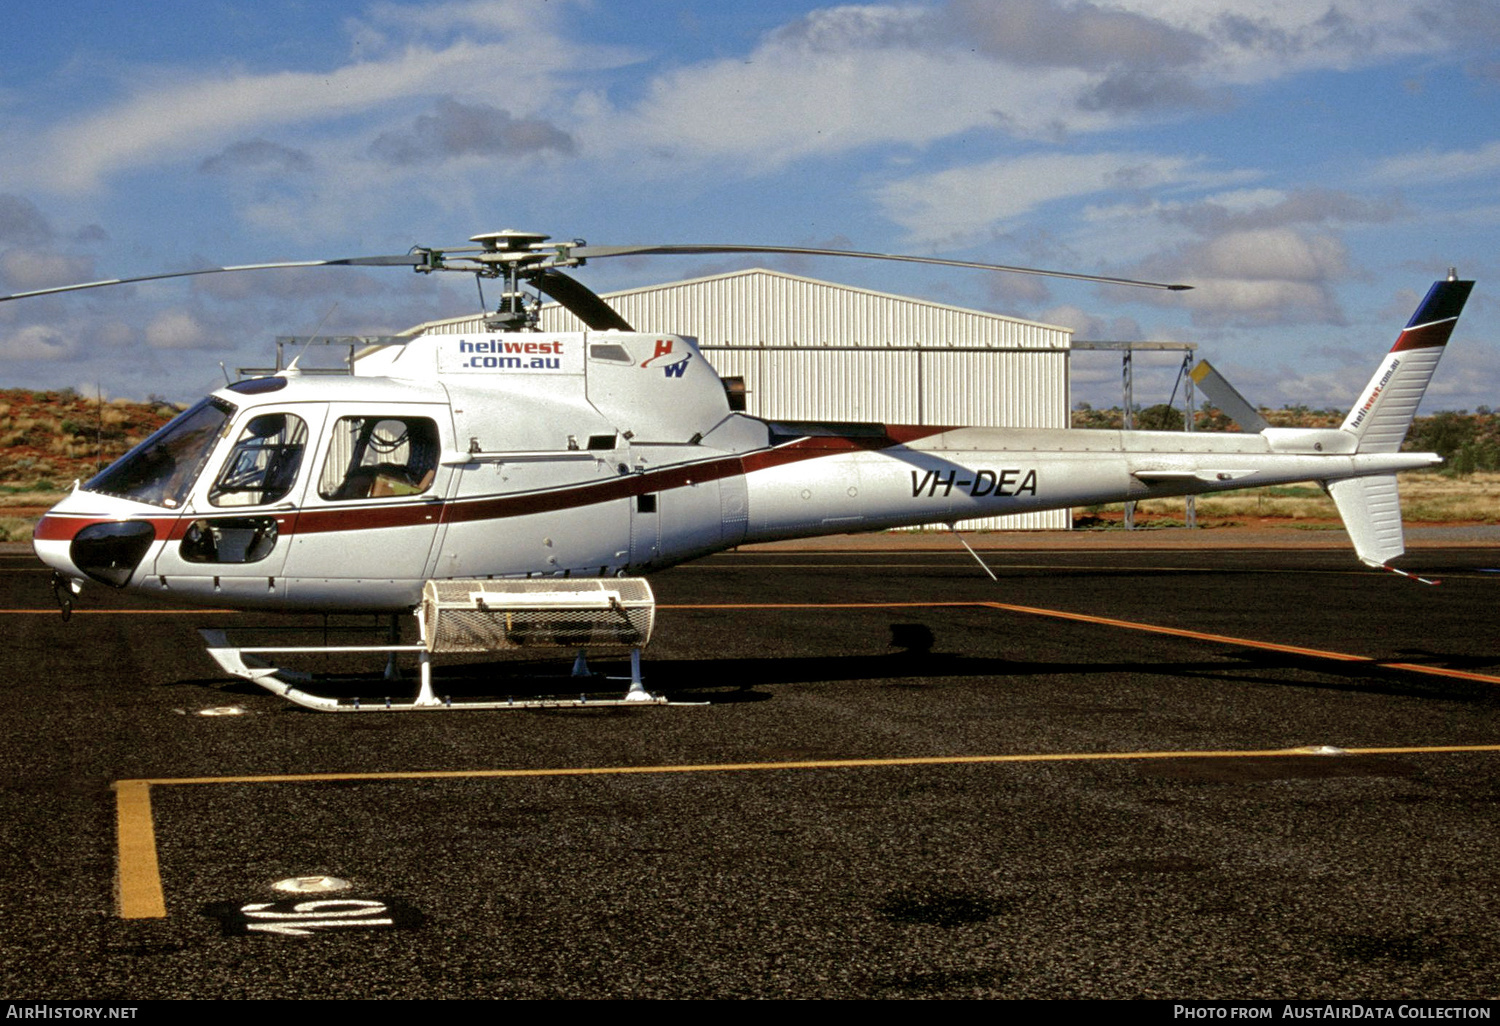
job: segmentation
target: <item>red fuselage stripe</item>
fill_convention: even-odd
[[[765,450],[613,478],[606,481],[514,495],[441,502],[431,499],[376,506],[352,505],[329,508],[308,508],[276,517],[283,534],[310,534],[414,526],[433,523],[434,513],[441,512],[441,522],[452,523],[494,520],[589,506],[760,471],[832,455],[887,449],[952,429],[940,426],[890,425],[881,436],[855,437],[838,435],[809,437]],[[34,536],[41,540],[71,540],[84,526],[123,518],[68,514],[48,514],[39,523]],[[180,539],[203,513],[190,516],[137,518],[153,524],[159,538]],[[257,516],[265,513],[224,509],[213,516]]]

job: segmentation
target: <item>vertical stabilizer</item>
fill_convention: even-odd
[[[1358,452],[1394,452],[1398,451],[1473,284],[1451,278],[1435,283],[1347,416],[1341,428],[1356,435]]]
[[[1380,567],[1404,553],[1404,538],[1396,477],[1393,473],[1375,476],[1346,479],[1331,482],[1328,487],[1359,558],[1369,566]]]

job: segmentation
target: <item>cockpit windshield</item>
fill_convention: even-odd
[[[170,508],[180,507],[235,410],[234,405],[215,397],[208,397],[179,415],[83,486],[87,490]]]

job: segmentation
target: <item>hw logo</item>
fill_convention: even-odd
[[[690,351],[683,354],[681,358],[671,363],[660,365],[666,377],[679,378],[683,377],[692,355]],[[667,357],[673,355],[673,341],[669,339],[656,340],[654,355],[641,364],[641,368],[646,368],[662,357]]]

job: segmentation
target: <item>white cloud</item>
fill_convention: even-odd
[[[1211,240],[1191,254],[1195,270],[1208,277],[1258,281],[1289,281],[1318,282],[1340,277],[1347,273],[1347,256],[1345,248],[1338,240],[1326,235],[1307,235],[1288,228],[1230,232]]]
[[[191,312],[180,309],[170,309],[157,314],[146,327],[145,338],[148,345],[155,349],[199,349],[214,348],[216,344],[215,335]]]
[[[1389,158],[1378,165],[1373,175],[1376,182],[1409,185],[1466,180],[1500,175],[1500,141],[1493,141],[1472,150],[1459,150],[1440,152],[1431,150]]]
[[[1232,230],[1195,242],[1145,262],[1142,273],[1191,282],[1195,290],[1164,298],[1158,295],[1132,296],[1141,301],[1186,308],[1198,325],[1255,325],[1297,323],[1344,324],[1345,316],[1335,296],[1334,285],[1350,276],[1345,244],[1332,234],[1281,227],[1264,229]]]
[[[766,36],[747,54],[668,71],[654,78],[639,103],[614,106],[595,94],[580,102],[577,113],[588,120],[587,139],[594,148],[662,168],[731,159],[727,172],[761,174],[806,157],[838,155],[877,145],[925,147],[945,138],[1055,138],[1064,133],[1097,131],[1119,122],[1108,101],[1086,110],[1082,98],[1099,93],[1114,66],[1102,70],[1098,60],[1055,55],[1043,61],[996,54],[956,28],[982,8],[958,12],[920,7],[869,5],[820,9]],[[1172,91],[1157,83],[1136,83],[1141,91]],[[1057,18],[1043,17],[1054,39]],[[1115,15],[1095,11],[1106,22]],[[1051,8],[1040,0],[1031,7]],[[1016,53],[1028,52],[1023,40]]]
[[[629,153],[640,163],[733,159],[735,171],[761,174],[803,157],[839,154],[881,143],[921,147],[968,134],[1040,139],[1117,127],[1151,110],[1219,103],[1223,87],[1267,81],[1309,70],[1350,68],[1415,53],[1440,51],[1447,45],[1404,0],[1346,0],[1336,5],[1308,5],[1302,0],[1120,0],[1106,5],[1077,0],[1016,0],[1003,4],[953,0],[937,7],[882,5],[840,6],[817,10],[766,36],[750,53],[659,74],[639,103],[624,108],[594,100],[588,135],[610,153]]]
[[[1085,82],[1081,71],[1006,68],[971,54],[938,54],[902,49],[829,53],[767,44],[742,61],[722,61],[669,73],[654,80],[646,98],[633,110],[603,110],[585,138],[601,140],[603,150],[668,169],[710,161],[733,161],[722,170],[729,174],[767,173],[803,157],[837,155],[879,144],[923,146],[970,130],[995,135],[1001,131],[1025,137],[1051,135],[1064,120],[1078,129],[1104,125],[1103,115],[1075,111],[1067,98]]]
[[[951,0],[945,13],[962,39],[988,54],[1019,65],[1074,67],[1102,72],[1123,67],[1151,70],[1198,63],[1205,49],[1206,39],[1191,30],[1175,26],[1168,20],[1121,9],[1127,5],[1103,7],[1087,2],[1058,3],[1053,0],[1008,0],[1003,4],[987,0]]]
[[[765,173],[805,156],[840,154],[879,143],[922,147],[967,133],[1043,138],[1116,126],[1152,107],[1202,103],[1205,88],[1431,50],[1442,42],[1410,4],[1393,0],[1344,0],[1335,7],[1309,6],[1298,0],[1121,0],[1108,4],[1030,0],[999,5],[960,0],[937,6],[862,5],[822,8],[766,36],[748,54],[665,71],[650,80],[640,101],[617,105],[579,87],[593,75],[639,59],[618,46],[574,44],[561,30],[577,3],[538,5],[465,1],[424,5],[377,3],[346,22],[357,56],[328,70],[261,73],[137,69],[129,96],[45,133],[40,142],[13,136],[11,149],[46,159],[12,160],[8,181],[73,194],[87,192],[118,172],[215,150],[256,135],[345,118],[411,116],[411,105],[449,95],[465,101],[495,100],[516,119],[544,118],[615,161],[625,156],[659,174],[685,162],[732,160],[734,172]],[[570,108],[575,124],[557,118]]]
[[[1195,323],[1253,325],[1285,324],[1313,322],[1344,323],[1343,314],[1329,287],[1319,283],[1271,279],[1259,280],[1195,277],[1195,292],[1183,300],[1183,305],[1193,310]]]
[[[1144,339],[1144,334],[1138,322],[1130,317],[1101,317],[1072,305],[1059,305],[1043,311],[1037,316],[1041,322],[1072,328],[1076,340],[1120,341]]]
[[[1257,251],[1243,267],[1252,268],[1264,263],[1267,254],[1288,252],[1306,265],[1308,244],[1288,242],[1310,230],[1328,240],[1345,228],[1388,223],[1401,216],[1404,206],[1394,197],[1365,198],[1355,193],[1324,189],[1281,190],[1265,188],[1244,188],[1179,199],[1169,194],[1131,197],[1129,201],[1091,204],[1072,220],[1068,241],[1077,253],[1109,255],[1116,265],[1135,268],[1122,274],[1195,280],[1207,273],[1205,264],[1232,264],[1241,254],[1224,255],[1236,247],[1250,247]],[[1224,179],[1254,180],[1265,175],[1259,171],[1224,172]],[[1253,233],[1279,230],[1289,230],[1281,236],[1266,236],[1252,245]],[[1238,271],[1220,269],[1217,273],[1230,278],[1242,276]],[[1209,241],[1233,237],[1210,251]],[[1193,192],[1192,184],[1179,191]]]
[[[1201,163],[1193,158],[1122,152],[1092,154],[1048,153],[1000,159],[913,176],[877,188],[874,199],[886,217],[905,228],[909,240],[917,244],[960,244],[982,238],[1004,223],[1030,213],[1050,202],[1109,193],[1154,192],[1214,181],[1220,176],[1201,168]]]
[[[353,34],[365,33],[363,38],[367,45],[388,40],[386,33],[396,31],[403,39],[414,33],[430,36],[442,35],[457,30],[467,30],[490,34],[531,36],[548,34],[556,21],[557,10],[562,3],[544,4],[503,3],[492,0],[452,0],[448,2],[413,5],[381,2],[370,5],[363,16],[349,19],[346,28]]]
[[[93,258],[29,249],[15,248],[0,253],[0,282],[4,283],[7,292],[22,292],[87,281],[93,277]]]
[[[298,128],[331,128],[338,119],[386,119],[394,112],[410,114],[409,105],[448,96],[504,97],[505,108],[518,118],[529,118],[567,97],[565,82],[583,66],[597,73],[635,59],[618,47],[574,44],[552,31],[550,17],[531,17],[531,9],[509,4],[452,3],[418,8],[381,4],[372,8],[371,21],[385,34],[344,65],[321,71],[203,72],[161,67],[136,69],[127,95],[105,107],[43,131],[38,139],[10,135],[10,166],[0,165],[8,182],[31,182],[33,188],[76,195],[98,189],[110,175],[214,151],[251,137]],[[436,33],[452,29],[458,34],[441,42],[414,41],[413,36]],[[336,129],[341,134],[351,131],[345,122]]]
[[[0,359],[19,361],[42,361],[71,359],[79,349],[75,335],[50,325],[32,324],[0,332]]]
[[[1120,0],[1117,6],[1200,35],[1213,43],[1203,62],[1204,74],[1219,82],[1240,84],[1265,81],[1302,71],[1366,66],[1398,56],[1446,50],[1450,42],[1431,30],[1423,10],[1408,0],[1340,0],[1336,3],[1308,3],[1302,0]]]
[[[222,140],[319,119],[359,113],[414,95],[447,92],[452,78],[478,72],[504,56],[504,47],[460,44],[444,51],[408,50],[395,60],[360,63],[327,73],[283,72],[265,75],[245,74],[172,83],[140,91],[112,108],[50,132],[44,143],[45,159],[30,162],[47,173],[47,186],[65,192],[83,192],[97,187],[105,176],[204,149]]]

